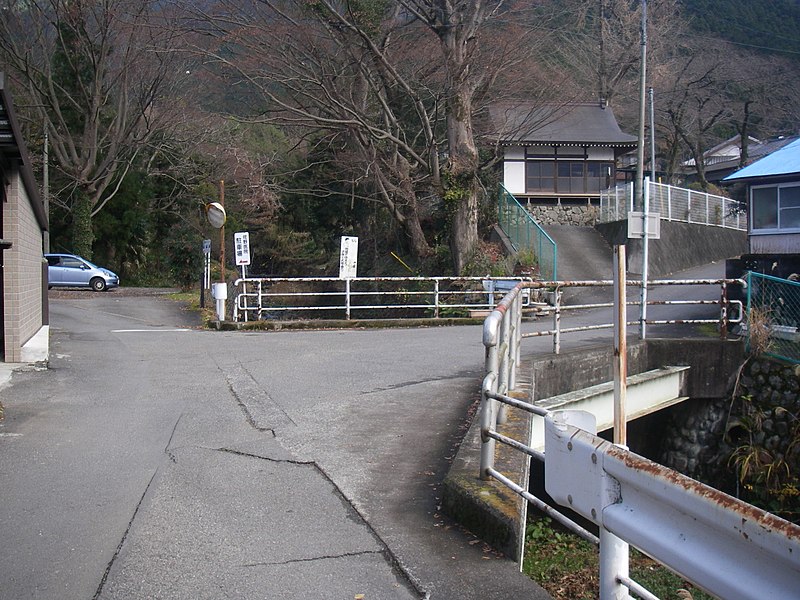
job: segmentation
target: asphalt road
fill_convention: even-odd
[[[439,488],[476,398],[483,362],[480,326],[406,330],[245,333],[198,330],[193,317],[168,300],[154,296],[135,297],[115,292],[52,295],[51,302],[51,359],[49,371],[14,373],[11,384],[0,391],[6,416],[0,430],[0,599],[187,598],[376,599],[434,598],[438,599],[549,598],[540,588],[518,573],[515,566],[439,513]]]

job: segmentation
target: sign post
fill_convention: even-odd
[[[249,232],[238,232],[234,234],[235,256],[236,265],[242,267],[242,278],[246,277],[245,267],[250,265],[251,262],[249,240]]]
[[[643,212],[629,212],[628,221],[628,237],[632,239],[642,239],[642,278],[640,298],[640,339],[646,339],[647,295],[647,288],[649,269],[649,239],[660,239],[660,213],[654,212],[649,212],[649,178],[644,178]]]
[[[205,309],[205,290],[210,289],[211,283],[211,239],[205,239],[202,244],[203,260],[203,271],[201,283],[200,307]]]
[[[357,277],[357,265],[358,243],[358,237],[342,236],[341,241],[339,279],[349,279]]]

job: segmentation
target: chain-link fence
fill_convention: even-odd
[[[800,363],[800,282],[789,279],[783,279],[750,271],[746,277],[748,283],[747,292],[747,320],[746,324],[748,344],[751,351],[775,357],[795,363]]]

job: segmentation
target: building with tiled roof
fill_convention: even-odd
[[[503,180],[505,188],[519,199],[531,202],[564,204],[591,203],[599,201],[599,192],[616,183],[618,157],[635,149],[637,145],[637,137],[622,132],[610,106],[596,102],[558,105],[547,105],[526,103],[492,106],[489,111],[489,118],[496,141],[503,149]]]

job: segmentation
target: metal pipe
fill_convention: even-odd
[[[562,295],[559,287],[556,287],[554,293],[554,309],[553,314],[554,326],[553,349],[554,354],[560,354],[560,323],[561,301]]]
[[[646,339],[647,297],[647,289],[649,270],[649,236],[647,230],[648,223],[649,199],[649,178],[645,178],[644,182],[643,203],[642,253],[641,297],[640,314],[640,336],[642,340]]]
[[[493,431],[495,427],[494,414],[494,409],[493,405],[496,401],[491,398],[489,394],[494,391],[494,387],[496,383],[496,371],[487,369],[488,373],[484,379],[482,387],[480,420],[481,434],[480,478],[484,480],[490,479],[489,470],[494,466],[495,441],[489,436],[489,432]],[[487,367],[495,366],[497,360],[493,357],[490,357],[487,352]]]
[[[565,516],[503,475],[503,474],[490,467],[488,474],[502,483],[507,487],[533,504],[539,510],[571,531],[585,540],[597,546],[600,542],[597,537],[592,534],[587,530]]]

